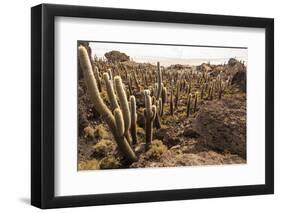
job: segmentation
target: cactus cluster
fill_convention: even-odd
[[[130,117],[130,111],[128,105],[128,101],[127,101],[121,78],[117,76],[114,79],[114,83],[116,87],[116,92],[120,103],[120,107],[116,107],[112,112],[107,106],[104,102],[100,95],[97,81],[94,75],[93,76],[93,71],[91,63],[86,48],[82,46],[79,46],[79,59],[81,67],[83,71],[84,76],[87,87],[87,91],[95,108],[104,119],[107,124],[112,132],[115,139],[120,149],[127,158],[132,162],[136,161],[137,157],[134,152],[125,136],[127,132],[131,122]],[[113,90],[107,90],[108,94]],[[116,96],[112,95],[111,97],[115,99]],[[110,103],[115,103],[115,101],[111,100]]]
[[[138,156],[135,152],[137,146],[143,142],[142,138],[138,138],[138,127],[144,127],[146,149],[148,150],[153,140],[153,131],[165,127],[165,120],[169,115],[173,120],[181,113],[189,119],[193,118],[197,115],[201,105],[210,101],[223,99],[230,86],[231,78],[220,73],[215,75],[211,75],[211,65],[206,64],[200,68],[196,67],[186,67],[178,69],[172,67],[168,68],[161,66],[159,61],[156,66],[146,66],[142,64],[137,67],[128,63],[106,61],[100,58],[90,56],[90,50],[81,44],[78,48],[80,66],[83,72],[83,77],[87,87],[87,93],[95,109],[99,113],[100,117],[108,126],[116,142],[121,153],[132,163],[138,160]],[[145,123],[137,125],[142,118]]]

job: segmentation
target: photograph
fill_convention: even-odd
[[[168,167],[243,164],[247,164],[246,123],[246,87],[247,65],[247,47],[207,46],[199,45],[156,44],[93,41],[77,41],[78,51],[77,71],[78,79],[77,89],[78,103],[78,138],[77,171],[90,170]]]
[[[27,60],[32,75],[26,75],[30,84],[30,102],[31,126],[29,152],[30,158],[30,204],[39,208],[45,209],[90,206],[158,202],[187,200],[274,194],[274,128],[275,118],[274,101],[274,18],[267,18],[250,10],[245,15],[229,11],[222,15],[209,8],[216,8],[209,5],[206,13],[194,10],[177,10],[172,7],[156,7],[130,8],[127,4],[115,6],[44,4],[34,5],[31,9],[31,61]],[[8,94],[7,101],[21,96]],[[247,201],[249,211],[254,204]],[[224,212],[232,204],[223,206]],[[23,78],[5,78],[19,81]],[[27,44],[18,41],[16,45]]]

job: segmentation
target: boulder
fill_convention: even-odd
[[[242,90],[244,92],[246,92],[246,69],[242,69],[244,68],[240,69],[233,75],[231,82],[231,85],[235,86]]]
[[[227,74],[231,76],[232,76],[231,81],[232,82],[230,82],[232,86],[237,88],[243,91],[244,92],[246,92],[246,66],[237,60],[233,58],[232,58],[230,59],[229,59],[227,67]]]
[[[230,58],[228,62],[229,67],[230,66],[233,66],[238,63],[238,60],[234,58]]]
[[[239,96],[228,98],[224,98],[223,100],[217,101],[207,102],[203,105],[200,108],[192,126],[200,135],[201,140],[208,146],[214,150],[217,150],[223,152],[229,152],[235,154],[237,154],[246,160],[246,102],[245,97]]]
[[[127,54],[114,50],[106,53],[105,52],[105,56],[108,61],[114,63],[118,62],[122,62],[129,61],[130,59],[130,57],[126,55]]]

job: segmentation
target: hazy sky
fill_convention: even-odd
[[[137,62],[148,62],[154,64],[159,60],[161,65],[168,66],[172,64],[184,64],[195,65],[210,61],[213,64],[227,62],[229,58],[234,57],[240,60],[244,60],[247,64],[247,49],[227,48],[202,47],[180,46],[155,45],[133,44],[115,43],[111,43],[91,42],[90,45],[92,49],[92,54],[98,57],[103,57],[105,53],[113,50],[117,50],[126,53],[132,59]]]

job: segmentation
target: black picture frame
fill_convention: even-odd
[[[269,18],[262,18],[231,16],[186,13],[155,11],[107,8],[97,7],[73,6],[46,4],[42,4],[31,8],[31,103],[31,204],[43,209],[50,208],[69,207],[113,204],[147,202],[176,200],[206,198],[268,194],[274,193],[274,20]],[[55,104],[54,69],[54,21],[57,16],[69,17],[92,18],[156,22],[210,25],[246,27],[257,28],[264,28],[266,33],[265,64],[265,76],[266,94],[265,143],[265,184],[259,185],[233,186],[207,188],[154,191],[85,195],[79,195],[55,197],[54,193],[55,185],[54,179],[55,175],[54,166],[54,131],[55,113],[54,108]]]

